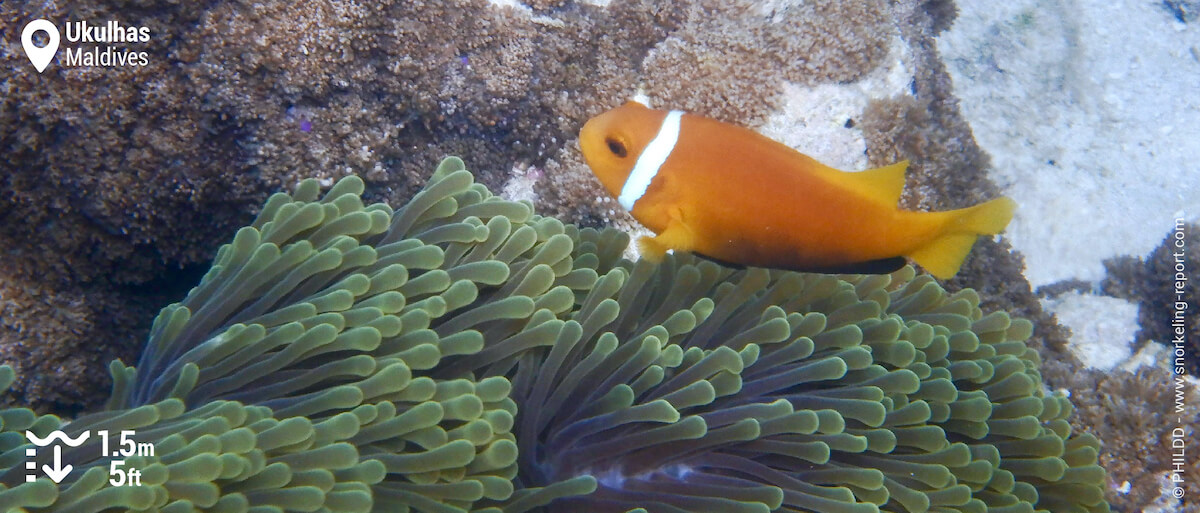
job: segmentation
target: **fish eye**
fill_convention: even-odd
[[[606,143],[611,153],[620,158],[625,158],[627,155],[627,150],[624,144],[619,140],[609,137],[611,138],[606,138]]]

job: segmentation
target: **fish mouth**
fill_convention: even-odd
[[[595,156],[599,150],[601,139],[598,118],[592,118],[585,123],[581,129],[579,135],[579,145],[585,161],[589,165],[595,173]]]

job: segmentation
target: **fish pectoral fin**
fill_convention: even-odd
[[[639,250],[642,257],[652,262],[659,262],[668,250],[681,251],[691,251],[694,247],[694,236],[692,231],[682,220],[680,214],[677,210],[671,214],[671,218],[666,229],[654,237],[641,237],[638,241]]]
[[[657,263],[661,261],[669,248],[656,241],[656,239],[648,236],[643,236],[638,239],[637,243],[640,257],[643,259],[653,263]]]

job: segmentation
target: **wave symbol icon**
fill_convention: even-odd
[[[66,445],[72,447],[77,447],[84,443],[90,436],[90,431],[85,431],[74,440],[61,431],[55,431],[43,439],[30,431],[26,431],[26,438],[35,445],[42,447],[48,445],[56,440],[60,440]]]

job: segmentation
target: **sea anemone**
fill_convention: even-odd
[[[533,213],[531,204],[502,200],[474,182],[460,159],[444,160],[424,190],[398,210],[362,203],[363,181],[345,178],[322,197],[313,180],[270,199],[257,220],[219,250],[212,268],[184,300],[162,310],[136,369],[113,361],[114,390],[105,410],[64,423],[20,408],[0,412],[1,507],[47,511],[391,511],[516,513],[526,511],[764,512],[773,511],[1105,511],[1095,437],[1070,433],[1068,399],[1042,390],[1038,356],[1026,343],[1032,325],[1000,313],[983,314],[974,291],[951,294],[909,268],[884,276],[837,276],[751,269],[734,270],[681,254],[658,265],[621,259],[628,237],[613,230],[582,229]],[[98,437],[61,454],[76,470],[60,484],[42,478],[25,484],[25,429],[43,437],[59,428],[74,438],[85,432],[134,430],[137,442],[155,442],[156,453],[129,457],[123,467],[142,470],[142,486],[113,486],[107,481],[113,457],[100,454]],[[0,385],[12,382],[12,370],[0,366]]]
[[[522,487],[507,511],[519,511],[549,504],[549,511],[814,511],[837,512],[962,510],[966,511],[1106,511],[1100,487],[1105,474],[1095,463],[1098,441],[1089,435],[1071,436],[1065,420],[1071,409],[1066,397],[1042,393],[1035,352],[1025,346],[1031,324],[1000,313],[983,316],[973,291],[949,295],[928,276],[914,278],[911,267],[890,276],[842,277],[751,269],[737,272],[689,256],[673,256],[662,265],[631,264],[615,299],[586,300],[558,342],[513,374]]]

